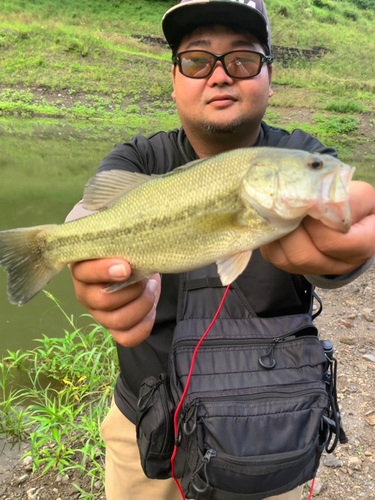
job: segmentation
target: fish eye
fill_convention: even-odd
[[[320,170],[324,165],[323,161],[318,158],[310,158],[308,162],[308,166],[314,170]]]

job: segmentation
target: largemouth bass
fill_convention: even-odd
[[[32,298],[66,265],[71,262],[108,257],[122,257],[131,263],[132,274],[126,282],[109,286],[108,290],[112,291],[136,282],[155,273],[180,273],[216,262],[223,286],[231,283],[246,267],[250,259],[252,250],[281,237],[294,230],[306,215],[319,219],[328,226],[342,232],[348,231],[351,223],[348,195],[348,188],[355,169],[330,156],[301,151],[272,148],[243,148],[191,163],[163,176],[152,176],[116,170],[99,173],[90,180],[84,192],[83,207],[98,213],[60,225],[47,225],[0,232],[0,264],[8,273],[8,297],[10,302],[21,306]]]

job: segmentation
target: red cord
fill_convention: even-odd
[[[312,481],[312,483],[310,493],[308,500],[311,500],[313,493],[313,491],[315,483],[315,477]]]
[[[205,338],[211,329],[217,318],[223,306],[225,299],[230,288],[229,284],[226,289],[218,309],[211,323],[204,334],[199,341],[194,351],[190,368],[185,388],[182,395],[174,415],[174,424],[175,438],[177,441],[178,427],[178,414],[180,410],[188,389],[190,382],[198,350],[202,343]],[[175,475],[174,462],[178,447],[175,444],[171,460],[172,476],[180,492],[182,499],[185,500],[184,494],[180,485]]]

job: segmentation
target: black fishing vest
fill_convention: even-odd
[[[142,384],[138,403],[137,434],[142,466],[146,475],[151,478],[166,478],[171,476],[170,459],[175,443],[178,447],[175,465],[186,498],[201,500],[259,500],[289,491],[315,477],[323,448],[328,448],[333,429],[340,428],[333,378],[333,359],[331,353],[327,358],[327,345],[319,339],[310,313],[264,318],[258,317],[236,281],[232,284],[219,316],[198,351],[188,391],[179,413],[177,436],[174,436],[173,415],[185,388],[195,347],[213,319],[225,291],[214,265],[181,275],[178,299],[177,323],[170,353],[168,375],[161,375],[159,379],[150,377]],[[309,299],[312,304],[312,290]]]

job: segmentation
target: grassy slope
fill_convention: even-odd
[[[168,51],[148,48],[128,38],[133,33],[162,35],[160,24],[163,13],[175,2],[156,0],[85,0],[79,3],[79,10],[74,0],[59,2],[52,0],[4,0],[0,15],[0,27],[9,29],[1,33],[0,44],[3,48],[2,61],[2,80],[4,84],[45,85],[52,88],[61,88],[76,85],[75,89],[111,91],[123,89],[132,92],[141,89],[152,94],[168,94],[170,84],[165,78],[164,65],[155,62],[169,60]],[[313,64],[297,63],[290,68],[282,68],[276,63],[275,81],[312,88],[321,87],[338,95],[344,94],[346,90],[368,92],[370,98],[375,89],[375,66],[370,64],[369,55],[375,52],[375,0],[358,0],[365,9],[358,8],[354,2],[336,0],[267,0],[267,6],[271,22],[274,44],[308,48],[318,45],[325,45],[331,51],[321,60]],[[141,72],[146,61],[143,57],[134,59],[132,53],[140,52],[154,54],[152,75],[147,75],[150,71]],[[161,87],[157,90],[148,88],[155,82]]]

